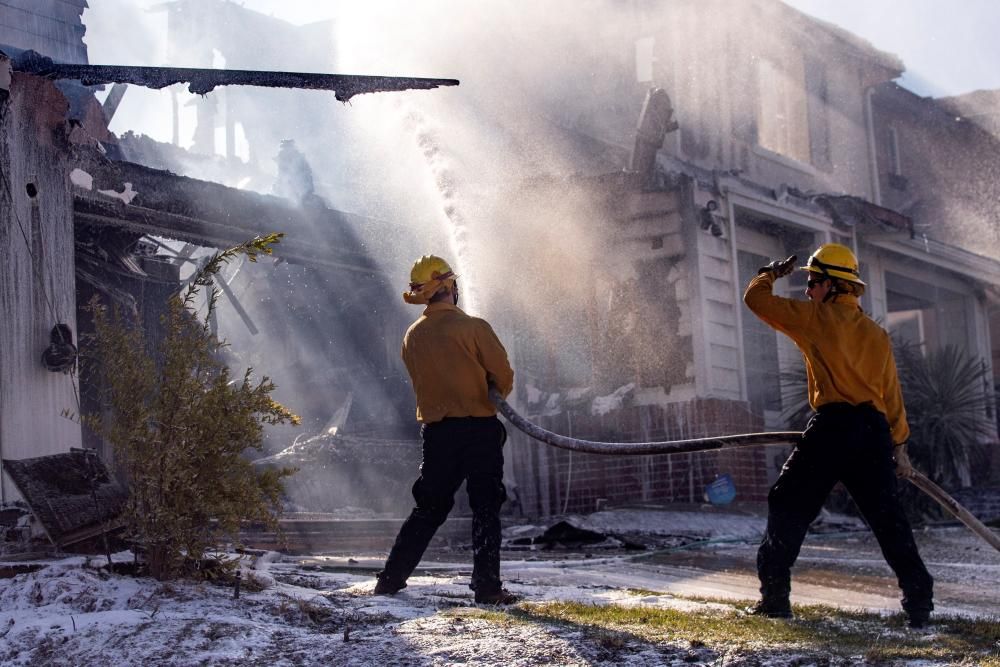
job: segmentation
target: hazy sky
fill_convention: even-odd
[[[902,80],[903,85],[919,94],[937,96],[961,94],[978,89],[1000,89],[1000,0],[784,0],[789,4],[807,13],[836,24],[871,42],[877,48],[898,55],[908,69]]]
[[[871,42],[876,48],[899,55],[908,69],[901,82],[917,94],[938,96],[959,94],[982,88],[989,89],[1000,88],[1000,0],[784,0],[789,4],[805,12],[836,24]],[[245,0],[244,6],[297,23],[305,23],[330,17],[327,3],[314,0]]]

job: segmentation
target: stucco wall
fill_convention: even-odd
[[[68,176],[67,151],[58,145],[64,129],[66,101],[51,82],[28,76],[14,74],[10,97],[0,112],[0,259],[0,437],[0,455],[6,459],[19,459],[67,451],[81,445],[80,425],[61,413],[78,411],[74,377],[45,370],[40,360],[54,323],[65,322],[76,332],[72,197]],[[13,499],[16,493],[8,477],[3,476],[3,500]],[[34,199],[30,199],[25,188],[31,182],[38,190]]]

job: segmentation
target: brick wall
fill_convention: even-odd
[[[1000,519],[1000,485],[990,487],[974,487],[957,490],[952,493],[954,498],[980,520],[993,522]]]
[[[640,503],[703,502],[705,486],[722,473],[730,473],[736,485],[738,502],[765,502],[769,484],[768,467],[768,448],[759,447],[736,450],[653,456],[609,456],[577,453],[546,446],[511,430],[509,451],[521,512],[529,516],[595,511],[601,498],[608,507]],[[744,402],[718,399],[697,399],[692,401],[661,406],[632,406],[602,416],[568,413],[537,419],[539,425],[554,432],[596,441],[657,441],[761,431],[761,421],[749,413]]]

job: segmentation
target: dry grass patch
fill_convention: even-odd
[[[795,607],[795,620],[787,621],[749,616],[740,611],[749,601],[738,603],[725,600],[710,601],[730,607],[732,611],[686,611],[638,606],[599,605],[576,602],[558,602],[524,605],[504,611],[482,612],[482,617],[497,622],[521,622],[560,626],[582,632],[591,638],[618,644],[629,639],[653,643],[667,642],[706,647],[719,651],[737,649],[749,651],[774,650],[843,657],[862,656],[871,661],[920,660],[951,664],[973,664],[1000,667],[1000,618],[968,619],[950,616],[936,616],[930,628],[922,631],[908,630],[901,614],[889,617],[822,606]]]

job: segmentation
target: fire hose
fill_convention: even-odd
[[[656,442],[601,442],[575,438],[557,434],[542,428],[519,415],[495,389],[490,387],[490,398],[504,417],[513,425],[531,438],[555,447],[576,452],[604,455],[660,455],[768,445],[796,445],[803,433],[794,431],[739,434]],[[920,472],[914,470],[908,480],[991,546],[1000,552],[1000,537],[936,484]]]

